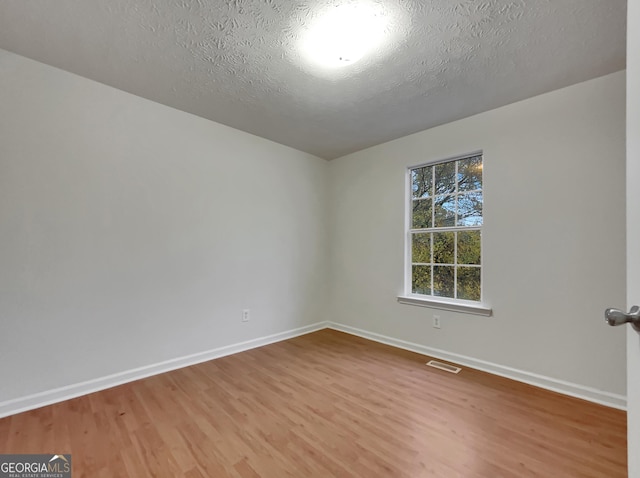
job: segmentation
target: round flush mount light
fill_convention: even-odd
[[[380,7],[374,4],[360,3],[351,3],[330,7],[318,16],[317,20],[311,24],[309,29],[303,37],[302,48],[304,55],[308,61],[325,68],[341,68],[355,63],[380,46],[384,39],[387,22]]]

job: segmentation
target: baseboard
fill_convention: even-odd
[[[181,357],[150,365],[133,369],[99,378],[30,395],[6,401],[0,403],[0,418],[12,415],[102,390],[133,381],[237,353],[324,329],[328,326],[325,321],[307,326],[218,348],[203,352]]]
[[[315,324],[206,351],[150,365],[129,370],[115,374],[6,401],[0,403],[0,418],[45,406],[141,379],[237,353],[324,329],[329,328],[371,340],[490,373],[560,393],[626,411],[626,397],[584,386],[532,373],[413,343],[333,322],[321,322]]]
[[[626,396],[611,393],[569,382],[556,379],[469,357],[413,343],[333,322],[329,322],[327,326],[332,329],[371,340],[461,365],[511,379],[570,396],[618,409],[626,410]]]

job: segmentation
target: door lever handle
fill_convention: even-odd
[[[631,323],[635,330],[640,332],[640,306],[633,306],[628,314],[618,309],[612,308],[605,309],[605,322],[611,326],[619,326],[627,323]]]

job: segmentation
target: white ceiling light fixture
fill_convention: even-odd
[[[321,67],[332,69],[345,67],[353,64],[380,46],[385,38],[387,21],[380,6],[374,4],[361,2],[345,4],[331,7],[322,13],[303,38],[302,51],[307,60]]]

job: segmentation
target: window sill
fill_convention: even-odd
[[[398,296],[397,299],[399,303],[409,305],[445,310],[462,313],[484,316],[488,317],[492,315],[492,309],[485,304],[478,303],[478,304],[458,302],[451,302],[433,298],[410,296]]]

